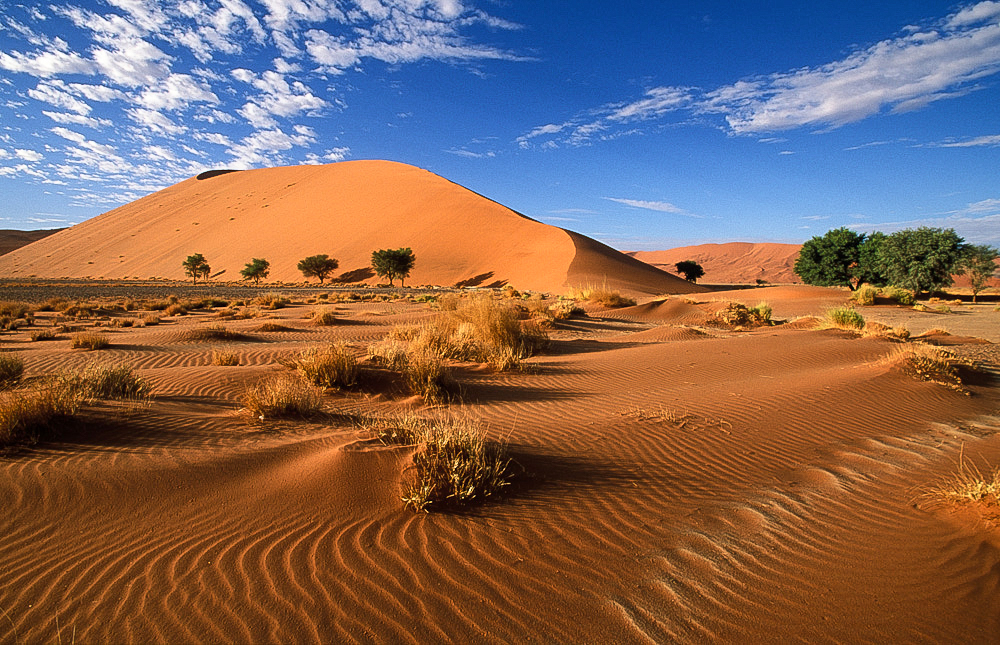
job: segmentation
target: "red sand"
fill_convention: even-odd
[[[461,513],[413,514],[398,498],[412,449],[376,447],[349,425],[328,420],[252,425],[234,412],[243,385],[283,369],[278,363],[304,347],[341,339],[362,350],[396,323],[430,315],[425,306],[405,303],[340,305],[345,325],[310,327],[302,305],[269,314],[296,331],[259,333],[260,319],[226,323],[257,338],[227,345],[241,357],[240,367],[213,367],[210,344],[184,342],[180,331],[218,321],[205,314],[167,319],[157,327],[111,331],[114,345],[100,356],[129,362],[156,385],[153,405],[130,419],[98,418],[56,440],[0,460],[0,605],[2,642],[755,642],[994,642],[1000,629],[1000,553],[995,533],[971,511],[932,507],[917,499],[922,489],[954,471],[959,454],[979,465],[1000,462],[1000,396],[993,380],[971,385],[971,396],[910,377],[886,360],[900,345],[841,332],[777,327],[739,333],[698,327],[714,303],[699,295],[692,304],[681,297],[620,311],[621,318],[571,319],[557,328],[552,349],[524,373],[464,372],[465,404],[452,411],[483,419],[494,435],[508,437],[515,457],[529,475],[507,498]],[[82,364],[93,355],[70,351],[67,340],[31,343],[23,330],[3,339],[26,360],[30,376]],[[776,310],[821,313],[828,301],[846,298],[843,291],[784,287],[764,291]],[[330,394],[326,404],[335,411],[363,404],[381,412],[387,399]]]
[[[300,282],[305,279],[295,266],[305,256],[325,253],[339,261],[339,273],[351,282],[378,280],[365,272],[376,249],[412,247],[417,260],[407,285],[486,285],[506,283],[520,289],[562,292],[568,288],[597,284],[640,294],[697,292],[703,289],[582,236],[535,221],[425,170],[388,161],[353,161],[320,166],[300,166],[222,173],[204,173],[0,257],[0,277],[184,278],[181,262],[190,254],[202,253],[221,280],[240,280],[239,271],[254,257],[270,261],[270,281]]]
[[[629,255],[667,271],[674,273],[676,263],[687,260],[695,261],[703,267],[706,275],[698,281],[713,284],[753,284],[760,279],[774,284],[801,283],[801,279],[792,270],[802,245],[796,244],[757,243],[726,243],[680,247],[668,250],[631,252]]]

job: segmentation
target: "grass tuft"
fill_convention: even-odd
[[[104,349],[110,346],[110,339],[106,336],[102,334],[93,332],[83,332],[73,335],[71,342],[71,348],[76,349],[84,349],[90,351]]]
[[[8,446],[23,443],[35,443],[60,420],[73,416],[78,410],[82,402],[79,390],[53,383],[37,389],[0,393],[0,446]]]
[[[0,355],[0,389],[10,389],[16,387],[21,381],[24,370],[24,364],[23,359],[14,354],[4,353]]]
[[[333,309],[327,307],[323,307],[314,310],[311,315],[311,321],[313,325],[320,326],[331,326],[337,324],[337,318]]]
[[[854,309],[849,307],[840,307],[831,309],[826,312],[826,317],[829,324],[834,327],[846,330],[859,331],[863,329],[865,325],[864,317]]]
[[[351,350],[344,344],[331,344],[324,347],[316,347],[303,350],[299,356],[294,362],[295,367],[304,378],[315,385],[330,388],[349,388],[357,384],[359,370],[356,358]]]
[[[852,293],[851,299],[855,304],[863,306],[870,306],[875,304],[875,299],[879,292],[879,291],[876,287],[869,285],[863,285]]]
[[[245,340],[247,337],[243,334],[233,331],[222,325],[216,324],[189,330],[184,335],[185,340],[199,342],[222,341]]]
[[[240,364],[240,356],[238,352],[217,348],[212,350],[212,364],[218,366],[236,366]]]
[[[979,503],[995,507],[1000,506],[1000,467],[996,467],[984,474],[978,467],[964,460],[964,445],[959,457],[958,470],[939,484],[928,487],[920,497],[934,504],[943,503]]]
[[[577,300],[584,300],[608,308],[617,308],[637,305],[635,300],[621,295],[619,291],[613,290],[605,286],[600,287],[592,286],[578,288],[571,288],[569,294],[570,297]]]
[[[260,420],[284,417],[303,417],[310,416],[320,411],[322,407],[322,392],[295,375],[286,373],[269,378],[248,387],[241,400],[244,409],[253,417]]]

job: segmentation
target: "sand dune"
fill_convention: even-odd
[[[342,325],[314,328],[305,317],[312,306],[298,305],[266,314],[292,331],[260,332],[261,318],[226,322],[251,338],[223,344],[241,357],[236,368],[211,365],[212,343],[192,343],[184,331],[218,322],[211,312],[166,319],[155,327],[107,330],[114,344],[99,357],[129,362],[156,386],[151,408],[126,419],[98,414],[52,441],[0,458],[0,605],[3,642],[863,642],[992,642],[1000,629],[1000,542],[982,518],[914,502],[921,489],[954,470],[959,453],[981,464],[1000,460],[999,393],[989,379],[970,385],[971,396],[913,378],[886,360],[900,345],[838,331],[777,327],[742,332],[701,326],[718,302],[699,296],[673,298],[557,325],[551,349],[526,372],[502,373],[471,367],[462,372],[466,403],[450,410],[484,420],[495,436],[506,436],[527,477],[504,499],[461,513],[414,514],[398,497],[413,448],[382,447],[337,417],[252,424],[234,411],[243,386],[286,368],[279,363],[302,348],[342,339],[361,352],[395,325],[433,315],[425,305],[403,302],[337,304]],[[4,337],[6,350],[23,356],[30,376],[81,365],[95,354],[68,350],[68,340],[30,343],[24,330]],[[765,292],[776,308],[821,314],[827,302],[847,298],[842,290],[778,286]],[[391,410],[401,398],[387,393],[326,395],[330,410]]]
[[[710,244],[682,247],[667,250],[630,252],[631,256],[667,271],[675,272],[675,264],[690,259],[700,264],[705,271],[705,276],[699,281],[714,284],[754,284],[758,279],[774,284],[801,283],[801,279],[792,270],[801,246],[796,244],[756,243],[738,243]]]
[[[637,293],[683,293],[701,290],[669,274],[656,270],[582,236],[534,221],[427,171],[395,162],[355,161],[319,166],[300,166],[233,172],[209,171],[87,221],[0,258],[0,275],[13,277],[184,278],[181,263],[189,254],[203,253],[220,280],[239,280],[239,271],[255,256],[271,263],[270,281],[300,282],[305,279],[295,266],[304,256],[325,253],[339,260],[339,275],[349,282],[375,282],[369,269],[372,250],[410,246],[418,260],[407,284],[486,286],[508,284],[521,289],[556,291],[595,282]]]
[[[5,254],[53,234],[63,229],[23,230],[15,230],[5,229],[0,231],[0,255]]]

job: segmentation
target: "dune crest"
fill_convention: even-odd
[[[239,279],[239,270],[254,257],[266,258],[271,264],[270,280],[297,282],[304,280],[296,265],[301,258],[323,252],[340,260],[338,274],[350,281],[377,282],[366,270],[374,249],[412,247],[418,260],[407,284],[484,286],[508,284],[523,289],[557,291],[587,280],[601,279],[610,286],[640,293],[684,293],[700,289],[664,272],[652,269],[590,239],[531,219],[426,170],[389,161],[352,161],[319,166],[298,166],[240,171],[209,171],[125,205],[0,258],[0,276],[184,279],[181,263],[189,254],[203,253],[215,273],[225,270],[222,279]]]

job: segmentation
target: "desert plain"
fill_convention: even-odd
[[[850,303],[848,290],[787,284],[735,289],[690,284],[576,235],[538,224],[406,169],[408,201],[444,199],[472,217],[447,220],[449,236],[412,218],[377,225],[401,232],[385,246],[416,242],[415,288],[376,288],[370,276],[353,285],[292,284],[293,270],[257,288],[218,279],[196,286],[179,281],[184,250],[239,263],[254,252],[231,247],[232,238],[263,240],[276,231],[252,220],[241,235],[225,231],[287,199],[293,212],[309,202],[286,191],[316,169],[285,169],[270,175],[284,193],[272,199],[254,171],[191,180],[96,220],[61,232],[0,257],[0,300],[33,303],[31,321],[0,334],[0,351],[23,359],[25,388],[53,374],[81,373],[94,363],[125,364],[150,386],[144,401],[92,401],[36,441],[7,446],[0,460],[0,641],[15,643],[54,642],[498,642],[915,642],[990,643],[1000,634],[1000,538],[995,500],[955,501],[934,493],[958,472],[991,472],[1000,461],[997,296],[951,299],[922,311],[886,302],[859,308],[868,329],[837,327],[827,312]],[[510,310],[548,340],[505,370],[484,361],[448,360],[453,386],[446,397],[423,397],[374,360],[371,347],[433,322],[468,301]],[[369,421],[400,416],[464,420],[507,448],[509,481],[486,499],[414,509],[402,501],[423,445],[379,442]],[[325,387],[312,415],[248,415],[247,390],[275,376],[297,378],[296,357],[333,343],[354,355],[369,376],[348,387]],[[367,251],[359,224],[333,256],[357,279]],[[106,243],[113,233],[131,237],[142,221],[156,249]],[[184,189],[201,191],[197,219],[174,216]],[[611,306],[585,298],[587,282],[632,298]],[[759,306],[767,302],[768,319],[734,320],[725,313]],[[938,373],[912,357],[927,348],[948,360]],[[109,342],[103,349],[73,348],[77,335],[97,333]],[[391,214],[393,201],[376,187],[367,198]],[[280,253],[301,258],[303,249],[282,237]],[[61,263],[53,276],[40,271],[51,254]],[[498,235],[508,246],[484,245],[475,236]],[[204,190],[226,180],[230,196]],[[165,231],[185,229],[174,249]],[[56,337],[33,340],[45,328]]]

